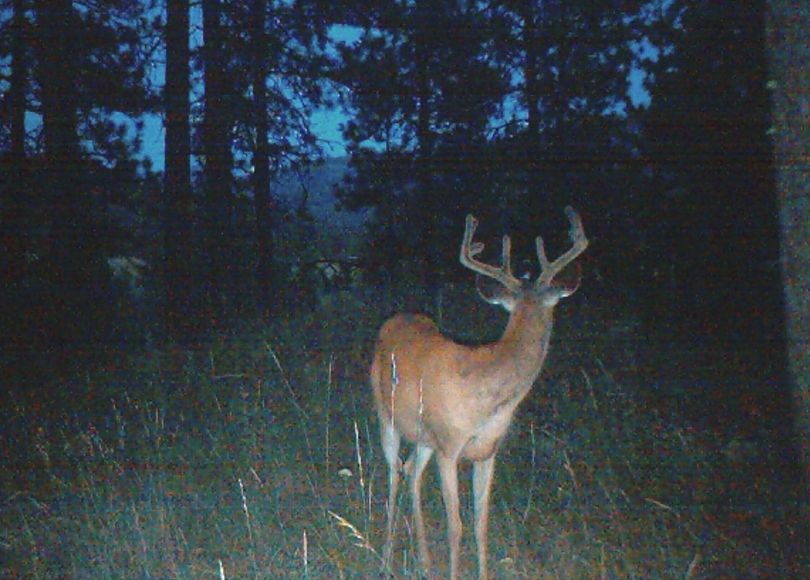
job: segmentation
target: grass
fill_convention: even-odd
[[[373,335],[385,316],[371,297],[329,296],[319,311],[213,338],[207,346],[193,352],[170,348],[141,353],[42,390],[9,390],[3,398],[0,444],[0,557],[2,577],[147,578],[363,578],[378,575],[384,530],[385,473],[365,375]],[[497,462],[490,529],[491,572],[495,578],[680,578],[801,575],[807,571],[792,548],[802,542],[801,520],[789,516],[796,503],[787,496],[759,511],[746,503],[753,495],[728,492],[736,481],[754,482],[725,443],[656,407],[645,395],[644,349],[616,348],[615,327],[624,332],[626,320],[582,301],[561,306],[550,359],[539,383],[521,408]],[[490,337],[502,319],[465,292],[440,314],[455,336]],[[446,572],[443,508],[433,468],[425,477],[426,518],[435,564]],[[403,492],[394,574],[418,578],[415,545],[408,522],[408,502]],[[465,528],[461,563],[466,577],[475,571],[468,467],[461,474]]]

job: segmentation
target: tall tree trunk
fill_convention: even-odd
[[[253,0],[253,15],[251,41],[253,45],[253,85],[256,140],[253,158],[254,171],[253,176],[254,202],[256,218],[256,234],[258,255],[257,270],[258,305],[261,316],[268,319],[279,302],[274,292],[276,285],[276,276],[274,266],[274,244],[273,201],[270,195],[270,179],[266,83],[267,73],[266,57],[267,49],[266,22],[267,0]]]
[[[231,149],[226,74],[227,63],[224,57],[224,30],[221,23],[221,8],[219,0],[204,0],[202,4],[204,44],[202,50],[204,63],[205,111],[203,138],[205,159],[204,174],[206,201],[206,224],[205,233],[208,269],[206,279],[206,305],[208,309],[208,323],[215,324],[222,316],[226,291],[230,277],[228,258],[233,248],[233,241],[230,229],[231,214],[232,154]]]
[[[165,252],[166,322],[168,332],[175,341],[184,342],[190,339],[194,328],[194,309],[191,259],[192,255],[191,229],[192,211],[190,164],[190,113],[189,92],[190,88],[189,9],[189,0],[168,0],[167,7],[166,42],[167,58],[165,92],[166,105],[165,168],[165,185],[166,213],[164,227]]]
[[[569,105],[572,94],[572,84],[576,82],[573,73],[568,69],[574,50],[575,41],[567,32],[567,26],[574,26],[570,14],[576,11],[564,2],[556,6],[555,21],[560,31],[558,73],[552,87],[552,106],[557,119],[553,134],[551,148],[551,163],[552,185],[549,190],[541,194],[541,205],[543,216],[553,215],[558,212],[563,200],[568,201],[571,194],[568,177],[571,172],[576,170],[572,162],[568,134],[570,127]]]
[[[806,27],[810,10],[805,4],[781,0],[770,0],[767,20],[771,71],[770,77],[773,99],[773,132],[776,166],[776,185],[780,207],[782,238],[781,258],[786,305],[788,349],[794,405],[794,418],[804,478],[804,508],[810,508],[810,349],[807,342],[810,332],[810,194],[807,187],[806,161],[810,158],[810,140],[807,133],[807,115],[810,110],[810,93],[807,89],[807,64],[810,60],[810,46],[807,42]]]
[[[537,34],[538,18],[537,9],[533,3],[528,2],[522,5],[523,32],[522,38],[524,57],[524,96],[527,108],[526,163],[528,174],[527,186],[529,196],[537,196],[542,195],[542,176],[543,170],[541,157],[542,153],[540,145],[540,114],[539,107],[540,99],[538,78],[539,40]]]
[[[90,197],[81,191],[81,159],[77,129],[76,46],[80,40],[77,36],[77,17],[69,0],[37,0],[36,7],[39,63],[46,173],[45,186],[48,204],[52,213],[47,269],[50,280],[47,307],[49,319],[45,322],[53,331],[49,337],[54,347],[79,348],[98,338],[105,316],[100,310],[105,303],[103,260],[91,216],[93,208]]]
[[[0,265],[0,270],[6,285],[13,284],[20,280],[23,274],[24,260],[24,253],[26,249],[24,215],[24,199],[27,189],[25,185],[25,167],[26,163],[25,150],[25,122],[27,78],[25,56],[25,28],[27,24],[24,12],[24,0],[14,0],[13,4],[11,49],[12,53],[11,75],[9,93],[11,151],[8,160],[10,166],[8,171],[9,181],[3,189],[2,210],[0,217],[0,231],[2,235],[3,254]],[[11,305],[2,304],[4,311]]]
[[[436,213],[431,209],[440,202],[436,198],[438,192],[434,191],[432,175],[433,167],[433,137],[431,128],[430,42],[433,36],[428,24],[431,20],[426,0],[417,0],[415,11],[414,43],[417,110],[417,162],[418,196],[416,213],[420,222],[419,229],[422,233],[420,253],[423,257],[422,266],[422,280],[428,292],[438,291],[439,273],[439,265],[436,259],[437,253],[431,249],[436,247]]]

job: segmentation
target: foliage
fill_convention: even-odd
[[[629,74],[635,59],[632,47],[645,23],[637,13],[640,3],[622,2],[615,11],[587,2],[512,3],[508,2],[451,4],[424,2],[405,3],[383,2],[363,21],[364,34],[356,44],[343,47],[341,79],[350,87],[348,105],[353,117],[346,126],[354,170],[339,194],[349,208],[372,207],[375,211],[374,239],[388,251],[387,269],[412,260],[424,260],[429,270],[441,270],[456,236],[453,226],[461,222],[466,211],[490,217],[512,232],[558,224],[557,214],[566,203],[575,202],[585,212],[627,215],[611,209],[629,182],[627,162],[635,151],[630,127]]]
[[[674,311],[671,301],[696,312],[706,331],[735,337],[742,333],[763,337],[745,348],[780,345],[776,226],[767,158],[761,4],[726,12],[725,4],[695,0],[609,3],[609,9],[591,2],[410,2],[338,3],[328,9],[316,2],[218,2],[219,32],[209,39],[215,50],[204,56],[205,39],[194,30],[193,98],[210,97],[211,120],[199,99],[186,116],[195,136],[188,164],[196,171],[220,163],[219,171],[185,185],[182,220],[162,208],[155,175],[141,157],[141,115],[146,111],[164,112],[166,104],[156,98],[155,66],[163,59],[164,14],[153,2],[83,3],[72,8],[59,30],[72,29],[77,40],[64,68],[76,95],[60,103],[77,117],[69,123],[82,157],[54,191],[42,162],[44,132],[38,122],[29,122],[24,153],[4,156],[3,175],[3,223],[18,223],[19,239],[3,238],[16,257],[10,276],[23,288],[52,284],[27,264],[23,256],[54,257],[44,269],[53,270],[59,248],[68,247],[70,217],[88,217],[83,227],[72,264],[89,263],[85,287],[104,287],[103,258],[131,251],[157,266],[154,302],[172,306],[168,296],[178,295],[194,302],[184,318],[201,320],[196,296],[211,290],[229,304],[256,303],[286,287],[288,249],[272,243],[284,241],[284,227],[295,220],[306,231],[306,208],[292,214],[266,184],[283,170],[300,171],[322,154],[310,122],[313,111],[343,99],[351,167],[338,194],[346,209],[373,208],[365,262],[384,277],[408,278],[412,274],[438,289],[437,278],[451,278],[459,227],[466,212],[478,214],[494,236],[508,230],[524,249],[538,233],[562,239],[563,206],[571,202],[583,215],[596,241],[586,271],[650,304],[649,320]],[[11,41],[1,44],[4,74],[9,62],[26,64],[22,81],[0,76],[3,88],[24,85],[23,113],[35,121],[42,110],[42,51],[34,50],[38,3],[14,0],[0,22]],[[191,269],[186,291],[173,290],[171,281],[185,276],[160,262],[175,251],[158,234],[183,231],[187,248],[179,261]],[[742,295],[747,309],[764,311],[753,331],[732,310]],[[629,94],[631,76],[644,78],[650,102],[647,110]],[[333,24],[355,27],[359,41],[335,43]],[[218,86],[202,87],[207,57],[219,75]],[[0,121],[5,149],[17,111]],[[221,323],[247,309],[229,307],[213,316]],[[118,215],[149,225],[136,233]],[[14,14],[21,14],[23,34],[15,36]],[[255,102],[260,84],[267,92],[262,105]],[[241,290],[246,278],[252,291],[248,298]],[[19,54],[14,54],[15,38],[23,39]],[[216,126],[215,138],[204,138]]]
[[[9,46],[15,74],[8,80],[17,98],[8,104],[14,111],[7,118],[22,120],[10,128],[16,145],[2,164],[3,231],[3,273],[9,292],[4,297],[0,309],[10,320],[4,331],[34,342],[38,346],[73,346],[109,336],[111,312],[103,307],[110,302],[109,272],[103,260],[123,251],[133,241],[133,229],[119,219],[131,211],[130,201],[149,186],[149,170],[134,158],[140,146],[138,116],[148,110],[151,93],[146,76],[153,30],[147,3],[113,2],[74,10],[72,3],[17,2],[4,15],[13,15],[3,23],[16,40]]]
[[[326,34],[328,23],[325,15],[314,10],[312,5],[306,2],[268,2],[266,17],[266,43],[260,56],[268,63],[266,86],[268,92],[267,107],[268,131],[272,169],[274,173],[285,167],[300,167],[321,156],[317,136],[312,133],[310,118],[315,109],[328,103],[328,74],[330,61],[326,52]],[[235,169],[242,176],[250,172],[249,155],[254,151],[256,122],[254,109],[250,105],[252,80],[248,77],[253,51],[248,33],[253,15],[248,2],[225,2],[223,11],[227,17],[223,24],[230,38],[227,45],[230,49],[229,63],[233,108],[236,124],[234,131],[238,162]]]
[[[373,244],[386,249],[385,265],[393,270],[415,258],[424,260],[420,267],[423,276],[442,270],[451,225],[459,222],[463,209],[483,203],[475,197],[486,194],[485,183],[477,183],[464,175],[473,155],[484,145],[489,121],[497,113],[507,84],[504,70],[487,54],[488,30],[485,14],[474,3],[467,6],[437,2],[422,1],[413,3],[382,2],[374,6],[364,21],[363,35],[355,45],[342,45],[340,79],[347,86],[353,118],[346,124],[345,135],[348,140],[353,170],[340,194],[348,208],[374,207],[376,224]]]

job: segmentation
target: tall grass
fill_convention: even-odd
[[[3,577],[276,578],[363,578],[378,574],[384,523],[385,474],[365,374],[374,333],[387,312],[370,299],[345,294],[332,297],[318,311],[279,321],[270,327],[248,327],[217,337],[194,353],[173,348],[145,353],[62,384],[50,400],[35,393],[9,392],[3,401],[0,549]],[[562,324],[555,336],[549,367],[520,411],[498,458],[489,537],[493,573],[500,578],[548,578],[701,577],[737,562],[741,570],[760,553],[740,551],[706,512],[718,475],[723,473],[722,456],[688,427],[651,409],[633,388],[621,384],[605,360],[617,360],[598,339],[614,321],[608,317],[577,324],[584,311],[573,309],[572,323]],[[497,335],[497,317],[466,294],[444,302],[442,315],[455,334],[470,338]],[[446,562],[443,511],[436,477],[429,471],[425,483],[428,532],[438,567]],[[394,574],[418,577],[415,543],[408,522],[407,500],[403,496]],[[465,533],[462,560],[465,575],[474,573],[472,534]],[[631,376],[636,355],[628,352],[621,373]],[[469,498],[469,478],[462,476],[462,494]],[[465,503],[462,520],[471,523],[470,506]]]

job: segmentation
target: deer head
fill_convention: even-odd
[[[474,257],[483,251],[485,244],[472,241],[479,220],[468,214],[460,255],[460,263],[478,274],[477,289],[482,298],[489,303],[499,305],[509,312],[513,311],[517,303],[524,299],[530,298],[547,307],[553,307],[563,298],[570,296],[578,289],[580,279],[578,275],[575,284],[553,284],[555,277],[588,247],[588,243],[580,217],[571,207],[567,205],[565,212],[569,219],[571,226],[569,234],[573,244],[569,250],[552,262],[548,261],[542,236],[537,236],[535,240],[536,250],[541,272],[533,284],[526,284],[511,273],[511,238],[504,234],[502,241],[502,260],[499,268],[481,262]],[[485,284],[485,279],[494,280],[499,285]]]

